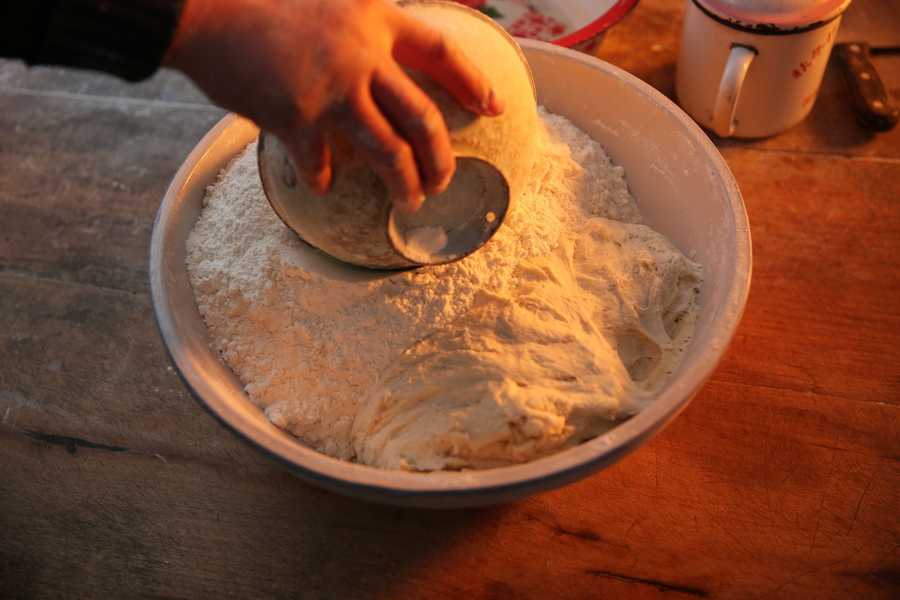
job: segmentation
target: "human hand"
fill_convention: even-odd
[[[469,61],[454,42],[386,0],[187,0],[176,35],[163,63],[185,73],[216,103],[254,121],[258,126],[276,135],[291,153],[302,180],[313,191],[322,195],[329,190],[332,177],[326,134],[341,133],[385,181],[394,205],[403,210],[416,210],[428,195],[440,193],[447,187],[456,166],[443,116],[435,104],[402,70],[402,66],[424,72],[454,95],[465,108],[484,116],[500,115],[504,107],[484,75]]]

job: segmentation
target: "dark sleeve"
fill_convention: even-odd
[[[34,57],[40,49],[56,2],[52,0],[0,0],[0,56],[6,57],[21,58],[28,60]]]
[[[0,0],[0,56],[23,59],[30,64],[47,64],[76,67],[107,72],[130,81],[136,81],[152,75],[157,69],[172,40],[181,12],[182,0]]]

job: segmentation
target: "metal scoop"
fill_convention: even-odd
[[[316,196],[300,182],[289,153],[275,136],[262,132],[258,147],[258,164],[263,187],[270,204],[285,224],[307,242],[339,260],[370,268],[396,269],[449,263],[467,256],[485,244],[501,225],[509,208],[510,190],[504,175],[484,159],[457,155],[457,169],[446,191],[440,195],[428,197],[418,211],[410,213],[393,209],[384,184],[370,168],[339,148],[333,151],[333,188],[326,196]]]

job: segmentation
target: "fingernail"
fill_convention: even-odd
[[[410,197],[394,198],[393,201],[394,206],[399,210],[403,212],[414,212],[421,207],[425,200],[425,196],[421,194],[419,195]]]
[[[441,165],[441,168],[437,171],[444,174],[442,178],[434,184],[427,187],[425,192],[429,195],[437,195],[443,193],[448,188],[456,170],[456,162],[455,157],[451,154],[449,157],[450,163],[446,165]]]
[[[307,187],[314,193],[318,195],[325,195],[330,191],[331,183],[331,178],[332,172],[330,166],[327,166],[321,171],[315,174],[310,178],[306,182]]]
[[[482,111],[489,116],[496,116],[502,113],[505,107],[503,102],[497,95],[494,89],[491,89],[487,97],[482,104]]]
[[[441,181],[436,187],[432,193],[432,195],[442,194],[449,186],[453,178],[453,174],[451,173],[443,179]]]

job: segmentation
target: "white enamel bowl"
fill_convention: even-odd
[[[539,103],[569,119],[602,143],[614,162],[625,168],[628,183],[649,225],[666,235],[678,248],[702,264],[705,272],[698,324],[684,360],[653,405],[606,434],[578,446],[526,464],[480,471],[426,474],[388,471],[333,459],[311,449],[272,424],[246,394],[232,371],[222,362],[195,304],[185,265],[185,240],[199,216],[205,187],[214,181],[221,168],[259,133],[250,122],[230,115],[213,128],[193,151],[175,177],[161,205],[153,233],[150,257],[150,280],[153,305],[160,332],[172,360],[195,397],[232,432],[309,483],[357,498],[397,505],[432,507],[460,507],[501,503],[563,486],[603,469],[638,449],[677,416],[716,368],[736,330],[745,305],[751,274],[751,246],[746,213],[737,185],[718,151],[697,125],[662,94],[627,73],[587,55],[544,42],[519,40],[534,75]]]

